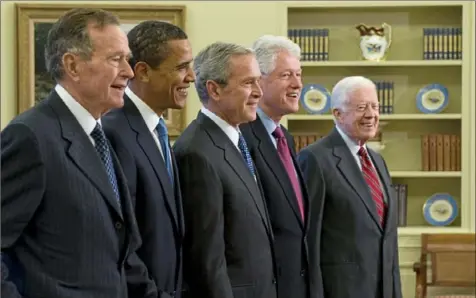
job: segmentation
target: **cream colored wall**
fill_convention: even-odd
[[[254,39],[263,34],[277,34],[279,30],[279,3],[272,1],[228,1],[220,1],[216,2],[210,1],[161,1],[160,4],[181,5],[186,5],[186,31],[190,38],[195,53],[211,43],[217,41],[227,41],[250,45]],[[16,73],[15,68],[16,62],[15,1],[1,1],[1,8],[1,88],[1,125],[2,129],[17,113],[16,97]],[[191,88],[191,95],[187,104],[186,117],[187,123],[194,119],[199,108],[200,104],[194,88]],[[134,1],[134,4],[151,4],[151,1]],[[105,3],[108,1],[93,1],[95,3]],[[68,3],[74,3],[79,1],[68,1]],[[80,1],[84,3],[93,3],[92,2]],[[47,3],[54,1],[41,1]],[[132,3],[126,1],[120,3]],[[35,0],[36,4],[41,2]]]

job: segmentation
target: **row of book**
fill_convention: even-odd
[[[430,134],[421,136],[422,166],[422,171],[461,171],[461,141],[459,135],[441,134]]]
[[[295,146],[295,150],[297,154],[301,149],[302,149],[313,143],[319,139],[323,138],[325,136],[324,135],[308,133],[309,134],[304,133],[298,134],[300,133],[292,133]]]
[[[375,84],[377,88],[377,92],[379,100],[380,112],[382,114],[393,114],[394,110],[393,108],[394,102],[394,82],[386,81],[374,81]]]
[[[301,50],[301,61],[327,61],[329,58],[328,52],[329,36],[329,29],[315,29],[288,29],[288,38],[300,46]]]
[[[393,184],[392,187],[394,188],[397,195],[397,210],[398,226],[403,227],[407,225],[407,205],[408,189],[408,185],[406,184]]]
[[[424,45],[423,50],[423,60],[455,60],[462,59],[462,28],[423,28],[423,41]]]

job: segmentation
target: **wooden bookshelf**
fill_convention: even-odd
[[[407,270],[409,284],[405,285],[405,297],[411,297],[414,274],[409,266],[417,256],[421,233],[450,233],[475,232],[475,140],[476,124],[474,80],[474,21],[474,3],[463,1],[444,2],[428,1],[297,1],[283,3],[281,35],[288,35],[290,29],[328,28],[328,61],[302,61],[303,84],[315,83],[322,85],[331,91],[336,82],[346,76],[361,75],[377,81],[394,81],[393,114],[380,114],[380,121],[384,124],[382,137],[385,147],[381,152],[387,163],[394,184],[408,184],[407,226],[399,228],[400,246],[401,263]],[[461,143],[460,148],[461,169],[457,171],[422,171],[421,136],[427,134],[449,134],[459,136]],[[462,58],[451,60],[423,60],[423,28],[462,27]],[[354,27],[360,23],[380,27],[383,22],[392,26],[392,42],[385,61],[377,62],[363,60],[359,49],[360,34]],[[430,196],[439,192],[449,192],[457,201],[459,209],[457,219],[448,226],[436,227],[427,224],[423,216],[423,205]],[[297,113],[283,118],[282,123],[293,134],[307,134],[326,135],[334,126],[330,112],[322,115],[310,115],[301,107]],[[424,114],[419,111],[416,104],[417,93],[422,87],[434,83],[443,84],[449,90],[449,102],[445,110],[437,114]]]

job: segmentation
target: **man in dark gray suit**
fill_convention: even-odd
[[[282,36],[265,35],[256,40],[253,45],[262,75],[260,85],[263,91],[263,95],[257,112],[258,116],[256,120],[239,126],[250,148],[251,154],[260,177],[273,228],[278,272],[278,296],[283,298],[290,297],[297,298],[322,297],[322,288],[317,257],[317,226],[310,219],[310,203],[308,199],[307,190],[296,160],[293,137],[289,133],[279,122],[283,116],[297,112],[299,108],[299,97],[302,89],[300,56],[301,52],[299,46],[287,38]],[[320,188],[322,195],[324,190],[322,179],[314,182],[316,188]]]
[[[310,197],[320,209],[313,215],[322,220],[320,259],[324,290],[324,297],[343,298],[365,297],[370,298],[402,298],[398,252],[397,215],[397,205],[388,169],[381,155],[369,148],[365,143],[376,135],[379,122],[379,104],[375,84],[367,78],[356,76],[344,78],[336,84],[332,92],[331,103],[336,126],[329,135],[304,149],[299,154],[298,159],[308,185],[314,184],[320,172],[324,173],[326,193],[324,197],[310,190]]]
[[[276,298],[276,286],[272,231],[265,202],[262,197],[258,178],[245,141],[238,128],[240,124],[256,119],[256,111],[262,92],[259,85],[260,71],[253,51],[238,45],[225,43],[214,43],[200,52],[195,59],[194,66],[196,77],[196,87],[203,106],[197,117],[185,130],[174,144],[174,152],[177,159],[183,199],[186,229],[184,249],[185,253],[184,274],[190,288],[190,297],[197,298]]]
[[[103,133],[99,117],[110,109],[123,106],[123,95],[127,82],[133,75],[128,60],[130,54],[126,35],[121,30],[117,17],[106,11],[95,9],[74,9],[61,17],[53,26],[48,35],[45,53],[47,68],[58,84],[47,98],[32,108],[13,119],[1,134],[1,183],[2,187],[1,204],[2,297],[99,298],[158,297],[152,281],[148,279],[146,270],[134,253],[140,240],[124,175],[115,155]],[[125,267],[131,267],[135,275],[128,294]]]
[[[105,131],[117,154],[126,176],[134,207],[139,229],[142,237],[142,244],[137,253],[147,267],[157,286],[161,297],[181,297],[182,283],[182,245],[184,230],[180,186],[175,160],[170,150],[167,126],[164,114],[169,109],[182,109],[186,102],[189,86],[195,79],[191,64],[193,57],[190,43],[184,31],[170,23],[158,21],[145,21],[134,27],[128,34],[129,44],[133,57],[130,62],[135,74],[125,92],[124,107],[112,111],[102,118]]]

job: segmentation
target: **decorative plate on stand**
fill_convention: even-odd
[[[311,114],[322,114],[327,112],[330,108],[330,99],[331,95],[327,89],[321,85],[317,84],[309,84],[305,85],[301,93],[301,97],[300,99],[301,103],[306,111]]]
[[[440,84],[431,84],[426,86],[419,90],[416,101],[417,106],[420,111],[426,114],[431,113],[439,113],[445,109],[448,103],[448,92],[447,88]]]
[[[423,214],[426,221],[430,224],[434,226],[446,226],[450,224],[454,221],[458,214],[458,207],[456,202],[454,198],[450,195],[446,193],[437,193],[430,197],[426,202],[423,207]]]

